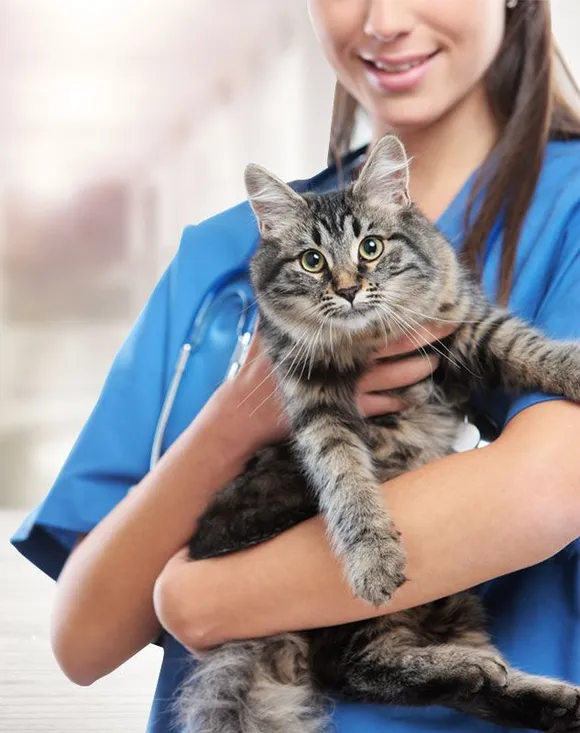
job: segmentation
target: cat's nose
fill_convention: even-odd
[[[360,285],[356,285],[346,288],[336,289],[336,294],[345,299],[352,304],[354,300],[356,295],[360,289]]]

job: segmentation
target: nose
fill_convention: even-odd
[[[341,288],[336,290],[337,295],[345,299],[352,304],[354,300],[356,295],[360,289],[360,285],[356,285],[346,288]]]
[[[409,33],[414,28],[414,20],[409,7],[409,0],[369,0],[368,11],[364,27],[365,34],[373,37],[380,41],[389,42]]]

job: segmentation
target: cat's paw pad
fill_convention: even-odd
[[[388,602],[394,593],[406,580],[404,572],[406,564],[406,555],[399,540],[398,535],[390,534],[371,533],[346,552],[346,567],[347,577],[354,592],[357,596],[378,606]]]

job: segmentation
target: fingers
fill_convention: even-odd
[[[389,363],[376,362],[374,366],[365,372],[359,383],[359,390],[363,393],[368,393],[399,388],[414,384],[426,378],[435,371],[440,361],[440,357],[436,355],[418,356],[409,357],[400,361]]]
[[[430,376],[437,367],[440,360],[436,355],[410,357],[394,363],[382,363],[378,362],[364,374],[359,383],[359,388],[357,396],[357,404],[363,415],[368,417],[403,411],[406,406],[405,401],[396,396],[384,394],[384,391],[412,385]]]
[[[430,322],[423,326],[415,326],[411,337],[405,336],[398,340],[390,343],[386,346],[381,346],[374,354],[374,358],[378,359],[412,352],[417,350],[420,346],[424,346],[433,343],[450,335],[457,329],[458,324],[435,324]]]
[[[400,412],[405,408],[406,404],[402,399],[392,396],[373,393],[360,393],[357,399],[357,404],[360,411],[367,417],[376,416],[391,413]]]

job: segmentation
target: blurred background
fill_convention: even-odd
[[[310,29],[304,3],[293,0],[244,0],[243,7],[235,0],[0,0],[0,285],[0,506],[16,508],[31,507],[44,495],[95,400],[113,355],[177,246],[183,226],[203,219],[244,199],[243,168],[248,161],[260,162],[287,179],[310,175],[324,166],[334,83]]]
[[[0,730],[57,730],[142,731],[159,659],[154,649],[91,690],[75,689],[57,673],[48,651],[46,629],[52,584],[22,561],[5,541],[26,511],[40,501],[49,488],[96,399],[113,356],[177,246],[182,229],[244,199],[242,176],[246,162],[260,162],[287,179],[311,176],[325,165],[334,82],[309,27],[305,3],[298,0],[95,0],[0,0],[0,375],[0,572],[5,593],[0,599],[0,657],[10,662],[0,674]],[[555,33],[574,74],[580,75],[578,0],[553,0]],[[83,716],[83,722],[64,712],[63,702]],[[34,697],[29,707],[17,695]]]

